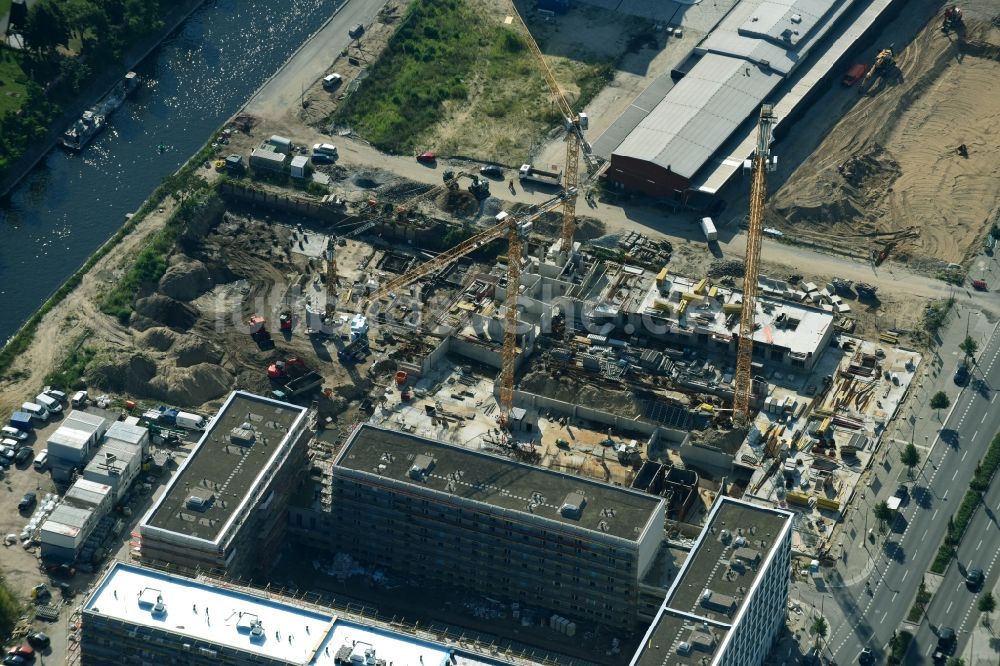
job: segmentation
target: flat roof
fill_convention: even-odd
[[[740,620],[740,610],[756,591],[756,581],[766,569],[765,565],[791,527],[792,513],[721,496],[714,505],[689,557],[685,560],[662,605],[632,661],[630,666],[662,666],[666,664],[700,664],[702,658],[709,657],[709,664],[729,631]],[[680,643],[690,643],[691,649],[688,655]],[[730,566],[743,561],[745,566]]]
[[[133,625],[158,629],[178,636],[304,666],[333,666],[339,651],[347,649],[362,656],[369,647],[380,662],[414,666],[445,666],[454,650],[444,645],[379,628],[341,619],[331,612],[312,609],[285,599],[269,599],[237,588],[216,586],[209,581],[184,578],[116,561],[96,586],[83,607],[84,613],[114,618]],[[462,661],[475,664],[494,664],[494,660],[464,654]],[[251,636],[251,627],[258,621],[263,635]]]
[[[253,490],[276,459],[288,445],[288,436],[306,415],[306,408],[240,391],[231,394],[171,481],[165,492],[144,518],[142,525],[187,535],[214,542],[218,541],[234,515],[253,495]],[[255,430],[256,438],[251,446],[232,442],[231,432],[247,423]],[[206,501],[200,509],[190,508],[187,500],[195,495]]]
[[[130,444],[139,445],[148,434],[148,429],[137,425],[115,421],[108,429],[105,434],[105,438],[109,440],[113,439]]]
[[[694,49],[694,57],[701,56],[678,83],[667,91],[659,102],[648,111],[613,151],[612,155],[651,162],[691,180],[710,162],[713,156],[741,126],[747,124],[753,113],[806,58],[837,22],[859,0],[741,0]],[[624,113],[623,127],[631,126],[636,113],[631,105]],[[608,151],[608,140],[599,140],[602,150]]]
[[[334,469],[345,468],[485,504],[499,509],[521,513],[636,542],[657,515],[663,513],[663,499],[631,490],[538,467],[495,455],[418,436],[364,424],[353,433],[338,456]],[[562,506],[579,502],[581,495],[585,502],[578,516],[564,515]],[[412,479],[410,472],[415,466],[425,469],[419,480]]]

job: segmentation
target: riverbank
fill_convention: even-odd
[[[204,4],[206,0],[180,0],[177,5],[164,20],[164,28],[135,46],[126,56],[122,67],[114,67],[103,72],[80,94],[76,102],[52,123],[45,139],[41,141],[14,164],[7,176],[0,180],[0,199],[6,197],[36,166],[57,145],[65,129],[96,101],[109,92],[125,75],[129,71],[133,69],[154,51],[200,7]]]

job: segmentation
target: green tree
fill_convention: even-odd
[[[963,352],[965,359],[973,359],[978,349],[978,344],[971,336],[967,336],[959,345],[959,349]]]
[[[952,657],[947,661],[947,666],[966,666],[966,663],[964,659],[960,657]]]
[[[978,604],[978,609],[983,615],[983,624],[989,627],[990,615],[996,608],[996,602],[991,592],[988,591],[980,597]]]
[[[873,509],[874,516],[879,523],[880,527],[880,530],[884,530],[884,527],[892,520],[894,513],[888,506],[887,502],[883,500],[877,503],[876,504]]]
[[[810,632],[816,637],[815,643],[818,648],[822,640],[826,637],[828,630],[827,622],[823,616],[816,616],[810,628]]]
[[[31,49],[37,52],[50,52],[60,45],[67,45],[70,35],[65,16],[56,0],[42,0],[30,7],[23,30],[23,35],[26,45]]]
[[[900,460],[908,469],[908,475],[912,478],[913,474],[913,470],[920,462],[920,455],[914,444],[911,442],[906,445],[900,454]]]
[[[943,391],[939,391],[933,395],[930,401],[930,408],[937,410],[938,419],[940,420],[940,410],[948,407],[951,403],[947,395]]]

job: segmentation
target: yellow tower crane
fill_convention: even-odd
[[[512,409],[514,373],[517,350],[517,303],[520,281],[523,240],[530,231],[533,222],[539,217],[563,203],[566,197],[575,195],[575,190],[568,190],[544,203],[527,216],[519,217],[503,212],[497,215],[497,224],[473,236],[434,258],[387,282],[361,302],[361,311],[365,312],[369,306],[392,293],[426,277],[464,256],[491,242],[506,236],[508,241],[507,284],[504,318],[504,333],[501,362],[499,402],[501,409],[501,418],[506,422]]]
[[[769,152],[775,118],[772,105],[766,104],[761,107],[757,130],[757,143],[753,160],[748,227],[746,239],[744,283],[736,371],[734,385],[734,421],[748,426],[750,418],[750,401],[752,385],[752,356],[758,283],[759,263],[763,226],[763,217],[766,198],[766,172],[772,167]]]
[[[528,46],[538,63],[548,86],[554,97],[567,126],[565,176],[565,191],[574,193],[565,197],[563,201],[563,214],[561,232],[561,249],[570,253],[576,226],[576,193],[579,183],[579,162],[581,149],[588,164],[588,168],[596,168],[596,164],[593,160],[590,147],[584,137],[579,115],[574,112],[565,95],[523,19],[517,10],[514,0],[506,0],[512,17],[522,33]]]

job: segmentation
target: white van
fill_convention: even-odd
[[[35,456],[33,463],[34,468],[38,471],[42,471],[46,468],[47,464],[47,449],[45,449]]]
[[[322,84],[324,88],[328,90],[332,90],[340,86],[342,82],[342,76],[338,73],[333,73],[324,77]]]
[[[62,405],[58,400],[43,393],[36,396],[36,402],[46,408],[50,413],[55,414],[62,412]]]
[[[85,407],[87,403],[88,399],[88,394],[86,390],[76,391],[71,400],[72,406],[78,408]]]
[[[26,402],[21,405],[21,411],[25,412],[31,415],[32,418],[36,420],[46,422],[49,418],[49,412],[44,406],[34,403]]]

